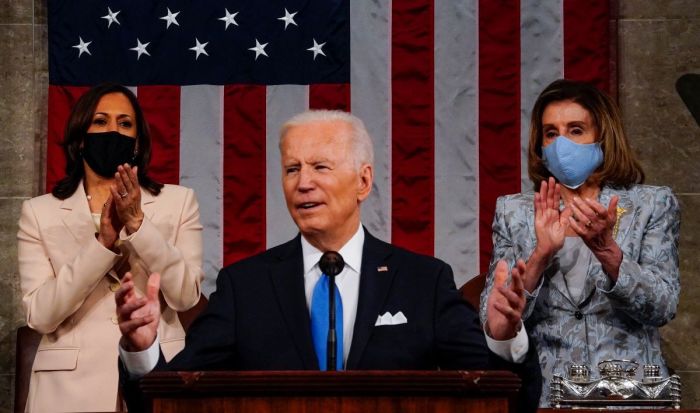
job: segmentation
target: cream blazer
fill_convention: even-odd
[[[128,236],[122,231],[118,244],[119,254],[104,248],[95,238],[95,228],[84,189],[82,183],[69,199],[60,200],[49,194],[30,199],[23,203],[19,224],[18,241],[19,267],[23,305],[28,326],[43,334],[33,365],[26,411],[41,413],[48,412],[113,411],[118,408],[118,373],[117,366],[119,333],[114,293],[120,286],[120,278],[128,271],[132,272],[138,290],[144,293],[148,275],[155,271],[161,274],[161,300],[162,316],[159,327],[159,335],[165,359],[169,360],[184,347],[184,332],[175,312],[190,309],[199,301],[202,276],[202,226],[200,222],[198,205],[193,190],[179,186],[166,184],[157,197],[142,189],[142,208],[145,218],[138,231]]]

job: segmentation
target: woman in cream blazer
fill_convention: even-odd
[[[139,290],[144,292],[149,275],[156,272],[161,274],[160,292],[162,312],[159,334],[166,359],[171,358],[184,347],[184,332],[176,313],[193,307],[200,298],[202,247],[198,205],[193,190],[181,186],[158,184],[147,176],[147,166],[150,155],[150,139],[147,126],[135,97],[128,89],[118,85],[108,84],[95,87],[81,97],[70,116],[63,145],[67,163],[67,176],[59,182],[53,192],[24,202],[19,223],[18,242],[20,278],[27,324],[43,335],[33,364],[27,408],[31,412],[120,411],[117,368],[119,331],[114,296],[125,273],[130,271]]]

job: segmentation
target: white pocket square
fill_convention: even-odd
[[[378,316],[375,326],[398,325],[407,323],[407,319],[401,310],[392,316],[390,312],[386,312],[385,314]]]

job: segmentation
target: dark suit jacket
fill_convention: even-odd
[[[489,351],[475,311],[461,297],[455,287],[451,267],[436,258],[415,254],[380,241],[365,231],[358,306],[353,337],[345,369],[364,370],[434,370],[509,369],[517,372],[528,382],[537,381],[527,395],[534,398],[534,407],[539,396],[539,368],[534,350],[524,365],[513,365],[505,362]],[[185,349],[167,364],[160,362],[157,368],[171,370],[318,370],[318,365],[311,338],[310,321],[304,290],[302,248],[298,236],[291,241],[222,269],[217,280],[217,290],[211,296],[207,309],[193,324],[187,334]],[[393,326],[375,326],[377,316],[388,312],[393,314],[401,310],[409,322]]]

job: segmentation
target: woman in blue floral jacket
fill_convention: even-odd
[[[669,188],[643,185],[644,174],[624,134],[618,108],[612,99],[588,84],[560,79],[549,85],[540,95],[533,108],[529,138],[528,171],[536,192],[503,196],[498,199],[493,226],[494,249],[486,285],[482,294],[481,319],[486,320],[486,299],[494,284],[494,270],[497,262],[504,258],[512,267],[519,258],[527,260],[527,268],[523,277],[525,300],[522,319],[538,350],[544,381],[540,406],[548,406],[549,384],[553,374],[565,376],[570,364],[587,364],[595,378],[598,362],[608,359],[630,359],[642,364],[660,364],[662,376],[668,373],[661,352],[658,328],[674,318],[680,289],[678,254],[680,212],[677,200]]]

